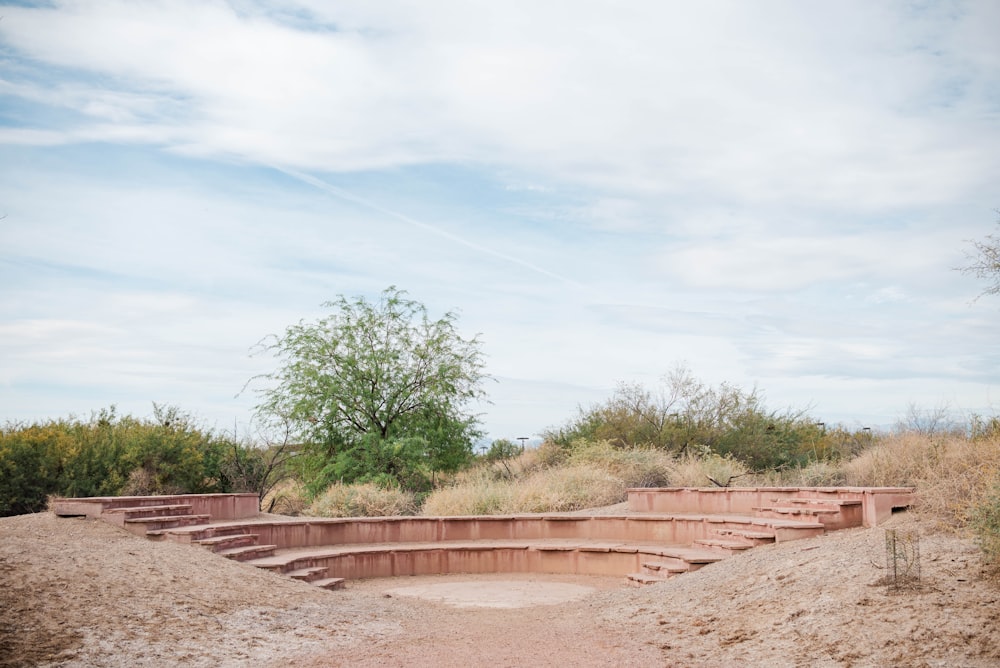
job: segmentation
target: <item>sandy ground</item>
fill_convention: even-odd
[[[383,579],[349,583],[347,590],[329,592],[217,557],[198,548],[142,539],[100,522],[41,514],[0,519],[0,666],[426,666],[915,666],[1000,666],[1000,587],[982,579],[978,553],[970,541],[924,529],[918,520],[900,514],[887,526],[920,532],[921,586],[894,594],[878,583],[885,573],[885,532],[883,528],[842,531],[819,538],[760,548],[662,584],[638,589],[624,587],[622,579],[531,575],[464,575]]]

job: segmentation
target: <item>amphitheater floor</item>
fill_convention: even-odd
[[[1000,588],[981,578],[978,553],[970,541],[926,528],[914,517],[896,516],[889,526],[920,531],[922,587],[893,595],[877,583],[884,573],[884,529],[858,529],[754,550],[666,583],[641,589],[626,588],[618,578],[523,575],[432,576],[351,582],[344,591],[328,592],[203,553],[190,546],[144,540],[101,522],[60,518],[45,513],[0,520],[0,666],[346,666],[601,666],[634,665],[695,666],[1000,666]]]

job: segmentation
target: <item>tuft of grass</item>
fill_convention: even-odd
[[[992,482],[988,491],[973,508],[970,514],[969,523],[976,537],[983,554],[983,561],[988,574],[996,578],[1000,578],[1000,476],[997,476]]]
[[[263,498],[260,505],[262,511],[277,514],[295,516],[303,514],[309,506],[308,492],[304,484],[294,479],[286,479],[273,487]]]
[[[337,482],[321,493],[303,514],[316,517],[376,517],[410,515],[416,514],[418,505],[415,495],[411,492],[396,488],[384,488],[371,483],[345,485]]]
[[[723,456],[713,453],[702,454],[698,453],[685,455],[675,462],[670,482],[673,487],[699,487],[714,486],[712,479],[724,486],[728,485],[734,487],[747,485],[750,481],[748,477],[749,469],[746,465],[728,455]]]
[[[425,500],[421,514],[432,516],[443,516],[551,512],[576,510],[621,502],[625,499],[625,481],[596,465],[576,464],[536,470],[520,479],[495,478],[490,469],[481,469],[458,478],[451,486],[435,490]]]
[[[494,515],[507,513],[512,506],[511,499],[514,492],[514,484],[509,480],[494,476],[490,467],[467,473],[459,477],[449,486],[437,489],[429,494],[425,500],[421,512],[424,516]]]
[[[553,512],[578,510],[618,503],[626,499],[626,485],[621,478],[598,466],[583,464],[577,464],[552,469],[534,474],[516,488],[512,501],[511,512]]]
[[[800,487],[826,487],[843,486],[847,484],[847,473],[843,463],[838,461],[821,461],[811,462],[803,466],[756,474],[746,479],[746,484],[757,486]]]
[[[669,485],[673,476],[674,458],[665,451],[649,447],[616,447],[605,441],[581,444],[572,451],[567,460],[570,465],[584,465],[598,468],[620,479],[626,487],[663,487]],[[593,504],[586,507],[595,507],[600,504]]]

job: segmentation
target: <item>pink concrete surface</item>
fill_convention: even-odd
[[[241,523],[230,522],[209,527],[179,527],[165,531],[166,536],[179,542],[191,542],[228,533],[255,533],[263,544],[275,545],[280,549],[332,545],[360,545],[378,543],[403,543],[510,539],[534,540],[586,539],[661,544],[689,544],[695,540],[715,536],[721,530],[754,530],[776,536],[777,541],[810,537],[824,533],[824,525],[812,519],[784,518],[757,518],[749,516],[693,514],[656,514],[635,516],[576,516],[569,522],[565,516],[532,515],[528,516],[355,518],[316,518],[285,521]]]
[[[861,506],[860,526],[873,527],[886,520],[895,509],[911,506],[915,497],[913,488],[883,487],[879,488],[831,487],[793,487],[789,488],[649,488],[628,490],[628,507],[630,512],[730,513],[752,515],[762,508],[785,505],[795,499],[808,499],[831,501],[859,501]],[[831,528],[844,528],[854,525],[851,518]]]
[[[54,498],[50,503],[50,509],[58,516],[86,516],[92,518],[101,518],[103,512],[126,508],[138,508],[150,506],[179,505],[190,505],[192,515],[209,515],[214,520],[233,520],[253,518],[259,515],[259,497],[253,493],[246,494],[207,494],[72,498]]]
[[[617,515],[527,514],[498,516],[339,518],[266,518],[259,515],[255,494],[54,499],[50,506],[57,515],[84,515],[109,521],[135,533],[202,546],[221,555],[319,584],[334,578],[362,578],[453,573],[559,573],[589,575],[626,575],[636,583],[648,583],[695,569],[759,545],[818,536],[829,530],[878,525],[896,509],[913,503],[912,488],[815,488],[672,488],[628,490],[628,513]]]

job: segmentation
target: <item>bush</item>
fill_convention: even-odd
[[[572,511],[608,505],[624,501],[626,497],[626,487],[622,479],[597,466],[582,464],[578,464],[536,473],[514,489],[511,506],[507,512],[531,512],[529,513]]]
[[[673,457],[664,451],[649,447],[613,447],[610,443],[606,442],[577,442],[566,459],[572,465],[589,465],[605,471],[621,480],[626,487],[661,487],[669,485],[673,474]]]
[[[621,383],[609,400],[580,411],[577,417],[564,427],[545,433],[546,440],[565,449],[573,449],[573,443],[606,441],[617,447],[649,446],[679,455],[699,446],[705,446],[722,455],[731,455],[756,470],[804,464],[815,459],[830,458],[843,455],[844,444],[827,436],[821,426],[801,412],[767,411],[762,396],[756,389],[749,391],[724,383],[714,388],[695,379],[687,369],[678,368],[665,376],[660,386],[652,391],[638,384]]]
[[[286,479],[277,483],[268,490],[261,500],[260,509],[265,512],[293,516],[305,513],[310,505],[306,488],[299,480]]]
[[[670,482],[671,486],[682,487],[700,487],[713,486],[717,483],[722,486],[739,486],[739,480],[746,484],[749,470],[743,463],[729,456],[722,456],[708,451],[702,450],[684,455],[675,463]]]
[[[970,526],[976,535],[978,543],[983,552],[984,561],[991,574],[995,576],[1000,576],[1000,476],[993,481],[989,491],[979,503],[972,508],[970,519]]]
[[[62,423],[54,423],[46,425],[9,426],[0,430],[0,516],[5,516],[38,512],[45,509],[48,496],[59,492],[62,478],[64,462],[73,449],[73,443]]]
[[[430,493],[424,501],[421,514],[431,516],[493,515],[514,512],[512,499],[515,492],[515,483],[505,478],[496,478],[487,471],[481,471],[476,475],[465,475],[450,486],[438,489]]]
[[[847,484],[847,474],[843,463],[832,461],[814,461],[800,467],[793,467],[751,476],[743,480],[747,485],[760,486],[801,487],[821,487],[842,486]]]
[[[846,484],[860,486],[913,486],[917,488],[918,510],[948,528],[959,529],[966,527],[974,508],[978,506],[987,493],[994,478],[1000,475],[1000,438],[968,438],[963,435],[907,432],[879,438],[873,446],[845,465]]]
[[[303,514],[318,517],[376,517],[414,515],[417,509],[416,497],[413,493],[397,488],[384,488],[372,483],[353,484],[349,485],[338,483],[331,486],[316,499]]]
[[[230,482],[221,469],[228,445],[226,441],[194,427],[189,418],[174,408],[165,408],[154,405],[154,420],[140,420],[129,416],[119,417],[113,407],[93,415],[89,421],[71,419],[28,425],[8,425],[0,429],[0,516],[44,510],[48,495],[73,496],[112,496],[133,493],[149,494],[225,492],[230,490]]]
[[[626,484],[621,478],[596,465],[578,463],[554,468],[537,469],[518,479],[495,476],[489,468],[480,468],[460,476],[449,486],[434,490],[424,501],[422,515],[434,516],[481,515],[567,511],[607,505],[625,500]]]

